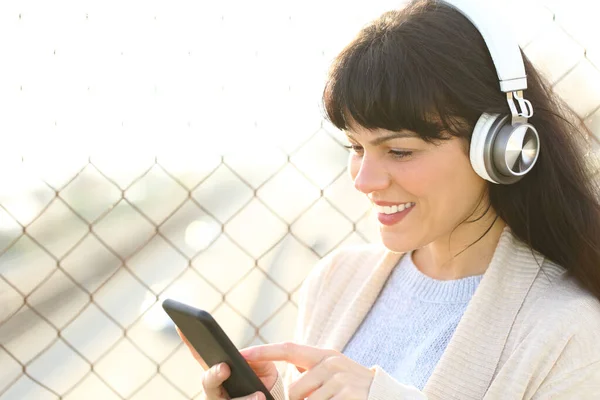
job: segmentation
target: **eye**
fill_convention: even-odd
[[[395,158],[401,159],[404,158],[409,157],[414,152],[410,151],[394,150],[390,150],[389,153]]]

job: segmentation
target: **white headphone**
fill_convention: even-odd
[[[502,92],[506,93],[511,115],[483,113],[476,124],[472,134],[470,149],[470,161],[475,172],[484,179],[497,184],[512,184],[523,178],[534,166],[538,158],[540,150],[540,142],[537,129],[526,121],[533,115],[533,108],[530,102],[523,98],[523,92],[527,87],[525,69],[518,44],[507,24],[500,19],[499,10],[490,10],[490,4],[482,4],[481,0],[439,0],[460,12],[478,29],[485,41],[495,66]]]

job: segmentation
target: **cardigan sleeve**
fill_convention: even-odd
[[[283,381],[281,374],[281,371],[277,371],[279,372],[279,374],[275,383],[273,387],[270,391],[270,393],[273,397],[276,400],[285,400],[287,397],[285,393]]]
[[[400,383],[384,371],[381,367],[377,365],[371,368],[375,373],[368,395],[368,400],[387,400],[391,399],[408,400],[427,400],[427,396],[417,388]]]

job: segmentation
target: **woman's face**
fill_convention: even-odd
[[[355,188],[367,195],[374,205],[390,207],[386,210],[376,206],[381,237],[384,245],[392,251],[402,252],[416,249],[438,240],[447,240],[452,230],[474,212],[486,188],[486,182],[476,174],[471,166],[465,149],[467,144],[464,138],[453,138],[433,144],[424,141],[411,131],[394,132],[382,129],[370,131],[360,127],[346,133],[352,146],[352,152],[349,162],[349,169]],[[396,205],[401,210],[406,203],[415,203],[412,207],[394,213]]]

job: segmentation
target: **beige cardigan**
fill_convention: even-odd
[[[491,262],[477,290],[469,304],[452,338],[423,391],[399,383],[376,365],[368,400],[405,399],[600,399],[600,302],[577,285],[560,266],[553,264],[538,253],[533,253],[505,227]],[[390,273],[402,255],[388,251],[380,245],[366,245],[332,253],[321,261],[303,283],[300,298],[296,342],[342,351],[372,306]],[[284,384],[298,378],[298,371],[290,366],[278,380],[271,392],[277,400],[286,399]]]

